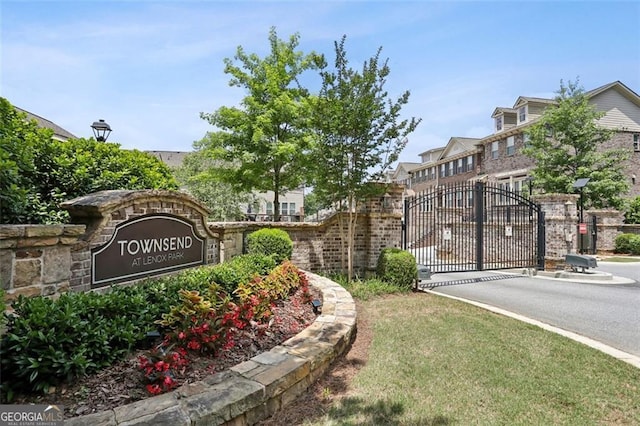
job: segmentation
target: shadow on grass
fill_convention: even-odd
[[[401,418],[405,410],[401,403],[395,403],[385,400],[380,400],[373,402],[366,402],[360,398],[349,397],[341,400],[340,403],[330,408],[326,415],[328,419],[332,420],[341,425],[383,425],[387,426],[406,425],[408,421]],[[410,424],[425,426],[442,426],[454,423],[446,417],[437,415],[431,418],[419,419],[412,419]]]

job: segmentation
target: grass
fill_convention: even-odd
[[[359,315],[367,319],[373,329],[373,338],[367,363],[353,380],[349,396],[335,403],[322,419],[308,424],[319,425],[448,425],[452,424],[509,425],[559,425],[640,424],[640,370],[586,346],[528,324],[494,314],[460,302],[428,294],[410,293],[384,297],[369,296],[361,304]],[[366,294],[367,282],[356,282],[354,288]],[[376,295],[380,288],[377,282],[373,287]]]
[[[640,257],[628,257],[615,256],[611,257],[607,257],[602,259],[603,261],[610,262],[627,263],[636,262],[640,262]]]

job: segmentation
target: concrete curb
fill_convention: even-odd
[[[576,341],[598,350],[627,363],[632,365],[637,368],[640,368],[640,357],[619,350],[592,339],[548,324],[522,315],[518,314],[490,305],[455,296],[448,295],[426,289],[420,290],[435,295],[456,300],[476,306],[498,314],[503,315],[530,324],[535,325],[545,330],[558,334]]]
[[[598,271],[592,271],[584,273],[565,271],[541,271],[530,268],[522,268],[524,269],[501,270],[492,270],[491,272],[506,274],[517,274],[533,278],[540,278],[577,283],[592,284],[610,285],[633,284],[637,281],[628,278],[616,276],[606,272]]]
[[[326,371],[332,362],[346,351],[355,335],[356,327],[356,307],[351,295],[334,281],[305,271],[311,285],[319,289],[323,295],[322,312],[310,326],[284,343],[235,366],[228,371],[212,375],[201,381],[181,386],[172,392],[138,401],[111,410],[64,420],[66,426],[166,425],[171,426],[214,425],[252,425],[276,412],[300,395]]]

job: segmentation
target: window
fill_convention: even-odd
[[[499,142],[497,141],[493,142],[492,141],[491,150],[491,158],[496,159],[498,158],[498,154]]]
[[[445,164],[441,164],[440,167],[440,176],[441,178],[446,176],[446,166]]]
[[[273,202],[267,202],[266,209],[267,216],[268,215],[272,215],[273,213]]]
[[[473,162],[473,156],[468,156],[467,159],[467,171],[472,171],[474,167]]]
[[[281,215],[288,215],[288,203],[284,202],[286,203],[281,203],[281,207],[280,212]]]
[[[520,107],[518,111],[518,122],[521,123],[526,122],[527,110],[526,104],[525,106]]]
[[[455,173],[455,169],[453,160],[448,163],[448,171],[447,176],[453,176]]]
[[[458,162],[457,167],[458,173],[462,173],[464,172],[463,165],[463,159],[461,158],[456,161]]]
[[[523,136],[523,144],[525,147],[529,147],[530,145],[530,135],[528,133],[524,133]]]
[[[640,134],[634,134],[633,137],[633,148],[635,152],[640,152]]]
[[[506,153],[507,155],[511,155],[515,154],[515,137],[513,136],[511,136],[507,138],[506,149]]]
[[[463,191],[458,191],[457,194],[457,201],[456,206],[459,207],[464,207],[464,196]]]
[[[433,167],[429,170],[431,170],[430,175],[430,179],[433,180],[436,178],[436,167]]]
[[[291,215],[295,215],[296,213],[296,207],[295,203],[289,203],[289,214]]]
[[[495,118],[495,123],[496,131],[501,131],[502,129],[503,121],[503,117],[501,116]]]

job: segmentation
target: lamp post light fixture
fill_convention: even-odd
[[[583,194],[583,190],[584,188],[590,180],[590,178],[581,178],[577,179],[573,185],[573,187],[580,190],[579,209],[579,226],[581,227],[585,226],[583,220],[584,203]],[[583,254],[583,243],[582,236],[583,234],[581,230],[581,234],[580,241],[581,241],[580,248],[580,253]]]
[[[112,130],[108,123],[106,123],[104,119],[100,119],[91,125],[91,127],[93,130],[95,137],[98,142],[105,142],[109,136]]]

